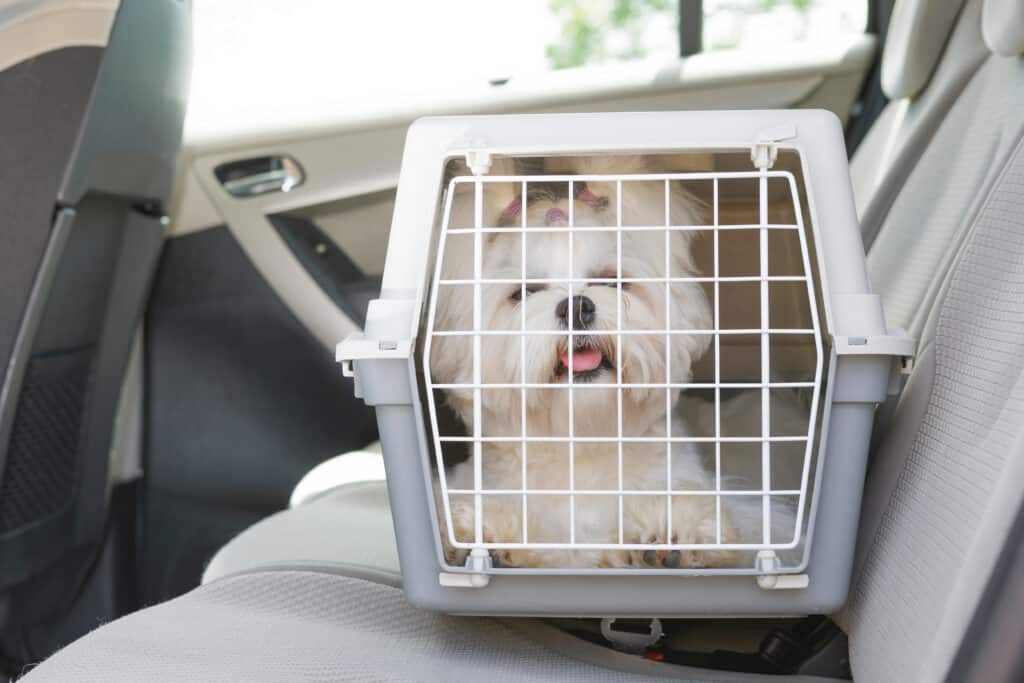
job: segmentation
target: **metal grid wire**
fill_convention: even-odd
[[[464,176],[452,178],[448,188],[439,237],[422,359],[431,430],[449,543],[455,548],[561,550],[756,550],[795,548],[801,541],[822,379],[823,352],[814,281],[797,185],[790,171],[725,172],[573,175]],[[568,300],[573,301],[573,287],[594,284],[613,284],[618,292],[615,330],[573,329],[573,315],[568,315],[568,329],[526,330],[526,305],[521,306],[519,330],[485,330],[481,318],[482,286],[494,284],[520,285],[523,301],[531,284],[568,286]],[[672,498],[686,496],[714,496],[716,531],[714,543],[628,543],[623,540],[623,499],[635,495],[664,497],[667,509],[668,535],[671,539]],[[485,336],[510,335],[559,335],[570,341],[567,383],[528,383],[522,376],[519,382],[483,383],[480,346]],[[544,232],[568,233],[571,264],[575,234],[590,232],[616,232],[616,278],[575,276],[570,266],[570,277],[528,279],[526,235]],[[568,201],[568,225],[549,227],[527,226],[526,198],[530,183],[566,183],[569,198],[574,197],[574,183],[614,183],[616,221],[614,226],[575,226],[572,201]],[[666,381],[624,385],[622,374],[622,337],[633,334],[666,336]],[[666,390],[666,436],[642,437],[623,435],[622,390],[630,387]],[[573,386],[574,335],[612,335],[616,337],[615,383],[588,382],[584,388]],[[617,389],[618,431],[615,437],[575,436],[573,421],[574,393],[599,388]],[[708,335],[713,339],[714,382],[672,382],[669,347],[671,334]],[[652,442],[666,445],[666,490],[633,490],[623,487],[623,444]],[[622,277],[622,234],[631,231],[663,231],[665,238],[665,277],[642,278]],[[799,335],[812,337],[815,353],[813,381],[771,381],[770,335]],[[713,329],[672,329],[670,313],[670,282],[710,283],[713,288]],[[623,329],[622,286],[633,282],[665,284],[666,329]],[[674,442],[714,444],[714,488],[709,490],[673,489],[671,446]],[[618,503],[618,543],[576,542],[576,496],[616,496]],[[714,436],[672,436],[671,427],[673,390],[714,390]],[[575,488],[575,444],[608,443],[617,445],[618,488],[596,490]],[[570,518],[568,543],[533,542],[528,539],[527,496],[568,496]],[[560,389],[568,392],[568,437],[527,435],[527,389]],[[761,543],[723,543],[720,535],[723,496],[759,496],[763,500]],[[670,268],[670,236],[673,231],[707,231],[713,238],[713,272],[709,275],[673,277]],[[472,342],[472,383],[434,383],[430,365],[432,341],[441,336],[470,337]],[[527,471],[529,445],[535,442],[568,444],[568,488],[528,488]],[[521,435],[517,436],[487,436],[481,427],[483,389],[519,389],[521,400]],[[664,224],[623,226],[622,200],[623,184],[636,181],[664,183]],[[730,490],[723,487],[721,446],[725,443],[761,444],[761,486],[756,489]],[[729,335],[760,336],[760,382],[730,382],[722,380],[721,339]],[[759,436],[725,436],[722,432],[722,390],[760,390],[761,432]],[[772,328],[769,323],[769,282],[803,283],[809,303],[810,328]],[[759,274],[723,277],[720,272],[719,235],[730,230],[759,231]],[[759,326],[739,329],[721,328],[720,283],[760,283]],[[483,538],[484,499],[490,496],[522,496],[522,542],[489,542]],[[779,436],[771,435],[771,389],[810,389],[811,397],[806,434]],[[517,443],[521,449],[522,483],[521,489],[488,489],[483,486],[483,445],[489,443]],[[674,225],[670,216],[671,182],[709,181],[713,189],[709,224]],[[719,224],[719,185],[727,180],[757,180],[759,221],[755,224]],[[520,234],[521,278],[485,278],[483,272],[483,245],[488,233]],[[470,330],[436,330],[435,321],[440,286],[460,285],[473,287],[473,324]],[[487,183],[517,183],[523,203],[520,226],[488,226],[483,213],[483,190]],[[473,428],[470,435],[443,435],[439,429],[435,390],[472,390]],[[798,237],[804,275],[769,275],[768,242],[771,231],[793,231]],[[804,443],[799,489],[773,489],[771,479],[772,447],[779,442]],[[473,236],[473,278],[443,278],[442,268],[448,237],[456,234]],[[473,488],[450,488],[445,473],[444,444],[461,442],[472,446]],[[798,498],[792,540],[773,543],[771,538],[772,496]],[[473,541],[458,541],[452,525],[452,495],[472,496],[476,515]],[[781,178],[785,183],[795,222],[783,224],[768,222],[768,180]],[[473,228],[450,228],[453,198],[459,184],[471,184],[474,198]],[[524,367],[526,343],[519,343]]]

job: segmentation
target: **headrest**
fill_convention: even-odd
[[[986,0],[982,15],[982,27],[984,40],[991,51],[999,55],[1006,56],[1017,56],[1024,53],[1024,3],[1020,0]]]
[[[882,89],[891,100],[912,97],[920,92],[927,83],[941,55],[963,4],[963,0],[897,0],[891,16],[882,60],[881,81]],[[1017,0],[1009,0],[1004,4],[1012,4]]]

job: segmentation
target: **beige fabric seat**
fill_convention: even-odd
[[[393,682],[486,680],[491,683],[530,681],[560,683],[567,681],[655,683],[668,680],[697,682],[749,683],[758,677],[659,664],[581,641],[539,621],[527,619],[511,620],[446,616],[409,607],[398,589],[346,576],[299,571],[250,573],[216,582],[156,608],[122,618],[73,645],[29,674],[25,681],[97,682],[162,681],[215,683],[305,681],[356,681]],[[832,679],[800,676],[770,679],[794,683],[825,683]]]
[[[971,77],[989,54],[981,35],[982,0],[900,0],[894,7],[882,59],[881,86],[889,101],[851,158],[850,170],[856,204],[866,245],[870,245],[908,176],[939,125]]]

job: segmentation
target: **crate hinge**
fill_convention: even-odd
[[[488,550],[480,548],[474,548],[470,553],[466,560],[467,573],[439,572],[439,582],[442,587],[471,588],[479,588],[486,587],[490,581],[490,575],[486,573],[493,567],[493,561]]]
[[[757,576],[757,583],[760,588],[766,590],[784,590],[805,589],[809,584],[809,576],[805,574],[783,574],[777,573],[781,567],[781,563],[774,550],[763,550],[758,552],[755,562],[755,566],[758,571],[763,573]]]
[[[489,173],[492,165],[492,156],[490,152],[485,149],[474,148],[467,151],[465,154],[466,163],[470,170],[475,175],[485,175]]]
[[[355,375],[353,362],[363,360],[396,359],[408,359],[411,354],[411,342],[407,340],[381,340],[368,338],[362,331],[351,334],[336,347],[336,361],[341,364],[343,376],[351,378]]]
[[[751,148],[751,160],[755,167],[762,171],[770,169],[776,161],[778,152],[778,143],[797,137],[796,128],[792,125],[782,125],[772,128],[763,130],[759,132],[754,143]]]

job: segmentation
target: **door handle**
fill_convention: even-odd
[[[305,178],[304,172],[300,164],[288,155],[277,155],[251,158],[220,164],[213,170],[223,189],[233,196],[245,198],[276,192],[287,192],[302,184]]]

